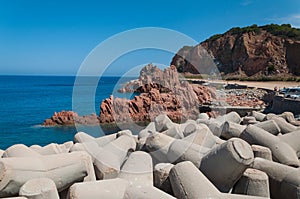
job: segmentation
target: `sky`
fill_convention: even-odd
[[[222,33],[233,27],[241,27],[255,24],[262,25],[272,23],[289,23],[300,28],[300,0],[227,0],[193,1],[189,0],[181,1],[168,0],[138,1],[113,1],[95,1],[89,0],[81,1],[53,0],[49,1],[33,0],[0,0],[0,75],[76,75],[80,66],[89,53],[100,43],[114,35],[127,30],[145,27],[160,27],[175,30],[187,35],[200,43],[202,41],[217,33]],[[111,67],[105,71],[105,75],[120,76],[135,66],[148,63],[158,63],[169,65],[174,54],[156,50],[146,49],[139,52],[133,52],[123,56],[113,62]]]

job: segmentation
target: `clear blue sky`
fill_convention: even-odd
[[[141,27],[161,27],[173,29],[188,35],[200,42],[214,34],[224,32],[232,27],[256,24],[261,25],[271,23],[290,23],[294,26],[300,27],[300,0],[254,0],[192,1],[188,0],[182,1],[167,0],[141,1],[91,1],[87,0],[83,1],[65,1],[53,0],[49,1],[31,0],[1,0],[0,5],[0,74],[41,74],[74,75],[84,59],[91,50],[102,41],[115,34],[129,29]],[[149,51],[130,55],[116,62],[116,67],[106,73],[110,75],[119,75],[132,66],[149,62],[169,64],[173,55],[166,53]]]

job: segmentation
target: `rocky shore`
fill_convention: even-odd
[[[188,120],[183,123],[173,123],[166,114],[160,114],[144,129],[135,135],[129,130],[123,130],[110,135],[96,138],[82,132],[77,133],[72,141],[61,144],[51,144],[44,146],[33,145],[29,147],[21,144],[14,145],[2,151],[0,161],[1,168],[0,185],[0,197],[9,197],[34,199],[38,198],[51,199],[66,198],[75,199],[109,198],[123,199],[136,198],[144,199],[165,198],[193,199],[198,198],[254,198],[295,199],[300,198],[300,161],[300,123],[296,121],[292,113],[288,112],[278,115],[253,111],[244,117],[240,117],[235,111],[212,119],[205,113],[199,114],[196,120]]]
[[[93,114],[84,116],[80,116],[76,113],[71,111],[63,111],[55,114],[50,118],[45,120],[43,126],[58,126],[79,124],[84,125],[95,125],[113,123],[140,122],[150,122],[157,116],[162,113],[166,113],[172,121],[184,121],[188,119],[196,119],[199,112],[199,106],[203,105],[234,106],[253,107],[263,109],[267,104],[263,98],[268,92],[258,89],[225,89],[220,90],[212,86],[206,86],[198,84],[191,84],[183,78],[181,78],[174,65],[162,70],[150,64],[141,69],[139,79],[130,81],[120,88],[118,92],[126,92],[138,94],[132,99],[118,98],[111,96],[100,103],[100,112],[99,116]],[[216,112],[207,111],[208,116],[217,116]]]

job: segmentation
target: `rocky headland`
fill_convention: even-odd
[[[222,34],[215,35],[195,46],[186,46],[179,50],[177,54],[173,58],[171,64],[176,66],[179,72],[197,74],[209,73],[213,71],[206,71],[207,66],[212,62],[216,65],[219,72],[229,78],[238,77],[247,77],[276,76],[283,77],[300,76],[300,60],[299,56],[300,48],[300,29],[293,28],[288,24],[278,25],[272,24],[270,25],[260,26],[254,25],[242,28],[236,27]]]

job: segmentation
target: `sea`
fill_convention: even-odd
[[[72,110],[73,94],[74,84],[76,76],[0,76],[0,149],[5,149],[14,144],[22,143],[28,146],[35,144],[44,146],[50,143],[63,143],[67,141],[73,140],[75,134],[79,131],[83,131],[93,136],[98,137],[107,134],[114,133],[115,128],[108,128],[104,130],[98,126],[87,126],[73,127],[69,126],[57,127],[45,127],[41,125],[46,118],[50,118],[54,112],[58,112],[64,110]],[[100,108],[100,103],[111,95],[128,98],[134,97],[134,94],[121,94],[116,91],[122,84],[137,77],[101,77],[96,85],[84,84],[75,86],[80,86],[81,90],[89,90],[91,87],[96,88],[94,99],[93,98],[82,96],[83,100],[79,100],[84,104],[93,103],[94,107],[85,109],[79,114],[88,114],[95,113],[99,116]],[[89,78],[98,78],[96,77],[86,77]]]

